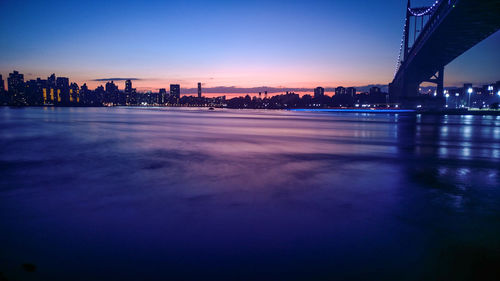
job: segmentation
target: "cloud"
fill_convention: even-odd
[[[114,81],[127,81],[125,80],[138,81],[143,79],[137,78],[100,78],[98,79],[94,79],[90,81],[94,81],[99,82]]]
[[[312,92],[315,90],[312,88],[306,88],[270,87],[265,86],[259,87],[246,88],[230,86],[231,87],[223,86],[217,86],[215,87],[211,87],[203,88],[203,93],[239,93],[243,94],[250,93],[256,93],[260,92],[264,93],[266,91],[271,94],[274,93],[282,93],[287,91],[292,92]],[[381,88],[385,92],[389,91],[387,85],[375,84],[373,85],[367,85],[355,87],[358,92],[368,92],[370,88],[375,86]],[[193,94],[197,93],[197,88],[181,88],[182,94]],[[324,91],[330,92],[334,92],[336,88],[328,87]]]

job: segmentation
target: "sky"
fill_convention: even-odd
[[[180,83],[182,88],[194,88],[199,81],[206,87],[229,87],[250,88],[262,86],[300,88],[347,86],[361,86],[371,84],[387,84],[392,80],[400,45],[406,4],[406,0],[368,1],[364,0],[296,1],[146,1],[60,1],[0,0],[0,73],[5,77],[14,69],[24,73],[26,78],[47,77],[52,73],[67,77],[80,84],[85,82],[92,87],[105,83],[97,80],[112,78],[136,78],[133,83],[139,89],[168,88],[169,83]],[[497,32],[464,54],[446,67],[445,82],[449,87],[467,82],[482,84],[500,80],[500,51],[500,33]],[[413,5],[421,6],[433,2],[428,0],[412,0]],[[117,81],[119,87],[123,88],[124,81]]]

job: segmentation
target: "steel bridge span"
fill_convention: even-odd
[[[500,29],[500,0],[437,0],[432,6],[412,8],[409,0],[408,1],[405,22],[401,47],[395,74],[393,81],[389,85],[389,93],[392,101],[398,102],[407,107],[414,107],[418,101],[419,85],[424,82],[429,82],[437,84],[437,106],[444,104],[443,92],[444,70],[445,66],[462,54]]]

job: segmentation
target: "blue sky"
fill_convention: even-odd
[[[186,87],[193,87],[201,80],[206,87],[225,86],[251,87],[264,86],[280,87],[351,86],[371,84],[386,84],[392,79],[400,42],[406,0],[370,1],[353,0],[349,1],[50,1],[22,1],[0,0],[0,73],[5,76],[14,69],[21,71],[29,78],[48,75],[53,72],[79,82],[97,83],[90,80],[109,77],[135,77],[140,79],[135,85],[156,88],[179,82]],[[446,81],[449,86],[466,82],[480,83],[500,80],[499,55],[500,36],[498,32],[446,67]],[[427,0],[413,1],[415,6],[427,4]]]

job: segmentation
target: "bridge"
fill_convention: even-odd
[[[462,54],[500,29],[500,0],[437,0],[429,7],[411,7],[410,0],[408,0],[405,22],[403,30],[403,37],[401,41],[400,52],[393,81],[389,85],[389,93],[392,101],[398,102],[407,107],[413,107],[420,102],[418,96],[420,84],[424,82],[436,83],[437,87],[435,105],[440,106],[444,105],[444,70],[445,66]]]

